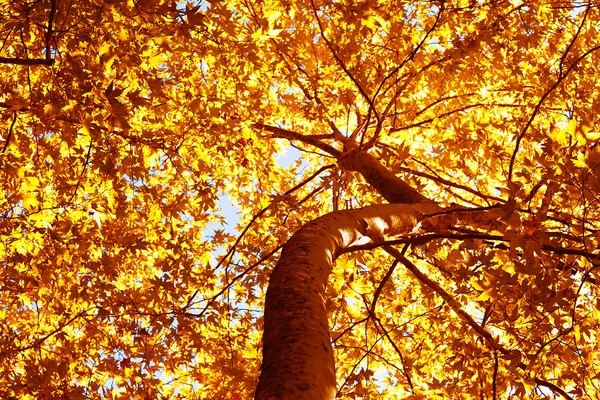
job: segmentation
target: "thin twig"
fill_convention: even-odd
[[[497,351],[495,349],[493,352],[494,363],[493,378],[492,382],[493,400],[497,400],[497,385],[498,365],[499,367]]]
[[[486,330],[479,325],[469,314],[464,311],[458,301],[444,290],[439,284],[431,279],[423,273],[409,260],[398,250],[391,246],[384,246],[383,249],[389,254],[397,259],[421,282],[437,293],[453,310],[461,318],[474,330],[482,337],[484,338],[493,349],[497,349],[506,355],[511,351],[505,348]]]
[[[212,304],[222,295],[232,287],[235,283],[249,272],[264,262],[268,259],[283,247],[283,245],[279,245],[256,262],[248,267],[236,276],[216,294],[210,298],[200,313],[196,314],[189,313],[185,314],[194,317],[201,318]],[[197,292],[197,290],[187,303],[183,309],[186,309],[190,307]]]
[[[318,15],[316,7],[313,0],[311,0],[312,9],[320,31],[321,36],[334,58],[338,64],[358,89],[360,93],[369,105],[375,115],[376,119],[379,124],[380,117],[377,111],[374,106],[374,100],[369,97],[365,90],[355,77],[354,77],[345,64],[338,55],[333,46],[326,36],[324,30],[321,20]]]
[[[588,3],[585,11],[577,30],[574,36],[570,42],[562,56],[559,65],[560,63],[560,74],[562,75],[563,71],[564,63],[567,56],[574,44],[582,30],[583,26],[584,25],[588,15],[591,8],[591,2],[588,1]]]
[[[227,252],[213,269],[217,270],[226,260],[232,256],[242,239],[250,228],[271,206],[270,204],[262,209],[250,220],[231,246]],[[258,262],[254,264],[235,277],[223,289],[210,299],[200,315],[204,314],[204,313],[212,303],[238,280],[248,272],[265,260],[281,248],[284,245],[280,245],[264,257]],[[330,164],[322,167],[307,178],[282,194],[284,196],[289,195],[313,180],[324,171],[334,167],[334,164]],[[188,300],[186,304],[183,308],[186,309],[193,303],[198,293],[197,289]]]
[[[579,63],[587,56],[595,51],[600,49],[600,44],[587,51],[573,62],[569,67],[542,96],[535,107],[529,119],[519,134],[516,141],[515,148],[511,157],[508,174],[508,183],[512,183],[512,177],[515,160],[520,147],[520,144],[525,135],[539,111],[544,102],[554,90],[556,90],[560,85],[570,74]]]
[[[499,351],[504,354],[510,355],[520,351],[516,349],[510,350],[501,345],[487,330],[475,322],[473,318],[467,313],[462,308],[456,299],[444,290],[439,284],[428,277],[424,274],[409,260],[398,250],[390,246],[383,246],[384,250],[404,264],[407,269],[421,282],[437,293],[441,298],[447,302],[455,313],[483,338],[487,341],[494,351]],[[534,380],[538,385],[546,387],[554,392],[559,394],[568,400],[573,400],[564,390],[553,384],[536,377]],[[527,365],[522,362],[517,365],[523,370],[527,370]],[[521,358],[524,358],[521,353]]]
[[[46,60],[51,60],[51,50],[52,34],[53,30],[52,25],[56,10],[56,0],[51,0],[51,7],[48,20],[46,36]]]
[[[444,3],[442,2],[433,24],[416,46],[403,61],[382,80],[373,97],[373,101],[369,104],[369,108],[366,119],[365,130],[368,128],[369,122],[372,110],[375,111],[375,105],[376,99],[384,85],[386,81],[402,69],[407,62],[413,59],[416,54],[420,49],[431,34],[436,28],[440,20],[440,18],[444,10]],[[404,86],[396,92],[386,107],[381,118],[377,118],[377,126],[372,138],[368,143],[367,148],[377,141],[379,135],[382,129],[383,121],[386,117],[392,105],[396,100],[398,96],[402,93],[409,82],[411,77],[409,74]],[[361,145],[365,135],[364,132],[361,138]]]
[[[4,145],[0,153],[3,154],[4,154],[9,145],[10,140],[12,136],[14,126],[16,122],[17,118],[17,111],[13,112],[13,120],[9,128],[6,140]]]

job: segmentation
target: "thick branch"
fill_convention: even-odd
[[[424,274],[398,250],[390,246],[385,246],[384,250],[402,263],[415,277],[437,293],[453,310],[458,315],[474,330],[482,337],[485,338],[488,343],[492,348],[500,351],[505,354],[509,354],[510,350],[506,349],[488,332],[484,328],[477,324],[471,316],[463,310],[460,304],[454,297],[449,294],[436,282],[432,280]]]
[[[328,277],[335,260],[344,249],[350,246],[369,241],[373,238],[380,240],[385,236],[411,232],[429,206],[421,205],[392,204],[371,206],[361,209],[333,212],[310,222],[293,235],[284,247],[281,257],[272,273],[266,295],[263,346],[263,364],[256,394],[256,400],[271,399],[318,400],[333,399],[335,395],[335,373],[333,353],[329,333],[328,318],[324,300]]]
[[[252,125],[252,127],[272,133],[274,138],[283,138],[291,140],[297,140],[304,143],[318,148],[335,157],[340,157],[340,151],[327,144],[322,142],[323,135],[313,136],[303,135],[299,133],[282,128],[256,123]]]
[[[386,200],[391,203],[400,203],[411,204],[424,202],[434,204],[431,200],[428,199],[398,177],[381,164],[375,157],[360,149],[355,149],[346,154],[339,162],[340,166],[345,169],[359,172],[372,187]]]
[[[493,200],[497,202],[504,202],[504,200],[497,197],[484,194],[476,190],[464,185],[458,184],[454,182],[448,180],[436,175],[427,174],[427,173],[412,169],[404,167],[399,167],[398,170],[405,172],[431,180],[441,185],[452,187],[468,192],[485,200]]]
[[[510,350],[501,345],[484,327],[476,323],[472,317],[466,312],[462,308],[459,302],[442,288],[438,283],[432,280],[424,274],[398,250],[390,246],[385,246],[384,250],[394,257],[397,260],[401,261],[408,270],[421,282],[436,292],[452,308],[454,312],[474,330],[479,335],[485,339],[492,348],[506,355],[519,355],[523,360],[526,356],[517,349]],[[538,385],[546,387],[568,400],[573,400],[563,389],[551,383],[536,377],[534,380]],[[517,365],[523,370],[527,370],[527,365],[522,362]]]
[[[55,59],[40,59],[38,58],[32,59],[12,58],[0,57],[0,64],[4,64],[25,65],[43,65],[50,66],[54,64]]]
[[[273,137],[299,141],[318,148],[337,158],[340,167],[347,170],[359,172],[372,187],[386,200],[390,203],[402,203],[406,204],[427,203],[432,206],[431,212],[437,207],[434,202],[428,199],[385,167],[373,156],[366,151],[358,147],[344,154],[330,145],[323,142],[323,135],[304,135],[282,128],[256,123],[252,127],[272,133]]]

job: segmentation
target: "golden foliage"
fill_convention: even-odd
[[[330,211],[381,202],[381,197],[357,174],[334,166],[342,151],[361,146],[418,191],[443,206],[485,207],[498,204],[499,226],[484,232],[474,221],[426,240],[414,239],[406,256],[438,289],[398,266],[389,274],[393,259],[381,250],[348,253],[337,263],[328,292],[340,398],[497,398],[600,397],[600,353],[597,348],[600,307],[597,283],[599,229],[600,47],[600,3],[545,1],[333,1],[233,0],[224,2],[4,0],[0,1],[0,146],[0,398],[251,398],[260,364],[261,313],[268,276],[279,248],[300,225]],[[285,167],[277,159],[291,143],[302,151],[302,161]],[[239,224],[224,228],[225,216],[219,209],[228,200],[239,209]],[[455,310],[457,305],[508,352],[496,349]],[[446,301],[440,290],[450,293],[457,303]]]

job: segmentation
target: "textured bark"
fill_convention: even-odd
[[[325,292],[328,278],[335,260],[340,251],[352,245],[383,239],[384,235],[395,235],[412,231],[430,205],[391,204],[366,207],[361,209],[333,212],[308,223],[292,236],[283,249],[281,257],[272,274],[266,296],[263,344],[263,362],[255,400],[273,399],[316,400],[335,398],[335,367],[329,332],[328,320],[325,304]]]
[[[432,204],[434,203],[396,176],[378,161],[375,157],[360,149],[355,149],[346,154],[340,159],[339,164],[343,169],[359,172],[372,187],[385,199],[391,203],[405,203],[409,204],[426,202]]]

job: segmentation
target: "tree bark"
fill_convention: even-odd
[[[255,400],[273,399],[316,400],[334,399],[336,391],[334,358],[329,333],[328,318],[325,306],[325,294],[328,278],[337,255],[347,247],[372,241],[382,240],[384,236],[396,235],[411,232],[431,205],[425,204],[401,204],[379,205],[354,210],[336,211],[311,221],[294,234],[283,248],[281,258],[273,270],[266,296],[264,323],[263,350],[263,361]]]
[[[44,59],[37,58],[33,59],[13,58],[0,57],[0,64],[26,65],[41,65],[52,66],[56,60],[50,58]]]
[[[409,204],[418,203],[428,203],[432,205],[435,203],[424,196],[415,189],[395,175],[378,161],[375,157],[361,149],[357,148],[347,153],[340,159],[339,164],[341,168],[348,170],[359,172],[372,187],[386,200],[390,203],[405,203]]]

